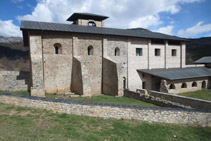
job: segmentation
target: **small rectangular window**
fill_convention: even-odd
[[[160,49],[155,49],[155,56],[160,56]]]
[[[176,49],[172,49],[172,56],[176,56],[177,54],[177,53]]]
[[[136,56],[142,56],[142,48],[136,48]]]
[[[146,82],[142,82],[142,89],[146,89]]]
[[[160,39],[151,39],[151,44],[159,44],[164,45],[165,43],[165,41]]]
[[[168,44],[171,45],[181,45],[181,42],[179,41],[175,41],[172,40],[168,41]]]

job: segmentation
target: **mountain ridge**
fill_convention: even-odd
[[[21,37],[6,37],[0,36],[0,43],[12,43],[19,42],[23,42],[23,38]]]

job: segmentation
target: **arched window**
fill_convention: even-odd
[[[192,87],[197,87],[197,83],[195,82],[193,82],[192,85]]]
[[[57,43],[55,43],[54,46],[55,50],[55,54],[62,54],[62,48],[61,44]]]
[[[88,49],[88,55],[94,55],[94,51],[93,46],[89,46]]]
[[[96,26],[95,22],[92,22],[92,21],[88,23],[88,26],[91,26],[96,27]]]
[[[181,88],[187,88],[187,84],[186,83],[182,83]]]
[[[115,49],[115,56],[120,56],[120,50],[117,46]]]
[[[170,84],[169,89],[175,89],[175,85],[174,84]]]
[[[202,88],[205,89],[206,87],[206,82],[204,80],[202,83]]]

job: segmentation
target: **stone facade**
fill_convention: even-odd
[[[29,90],[30,82],[30,72],[18,71],[0,71],[0,90],[3,91],[25,91]]]
[[[64,113],[78,115],[83,116],[98,117],[108,119],[108,118],[121,119],[132,119],[149,122],[155,122],[173,124],[180,124],[193,126],[206,127],[211,127],[211,115],[210,111],[197,110],[193,110],[189,109],[190,110],[181,109],[173,108],[175,109],[169,108],[155,108],[135,106],[118,105],[112,104],[89,103],[85,103],[74,101],[62,100],[56,99],[58,100],[53,100],[44,98],[32,97],[15,96],[10,94],[0,94],[0,102],[2,103],[11,104],[16,106],[36,108],[50,110],[54,112]]]
[[[205,77],[206,78],[197,78],[193,79],[177,80],[171,81],[165,80],[161,80],[162,83],[160,89],[161,92],[172,93],[182,93],[186,92],[195,91],[203,89],[207,89],[208,87],[209,82],[209,78]],[[172,84],[172,88],[171,86]]]
[[[173,68],[184,68],[185,66],[185,44],[181,43],[181,45],[168,45],[168,41],[165,41],[164,45],[158,44],[152,44],[150,40],[139,39],[137,40],[134,39],[129,42],[128,53],[128,83],[128,87],[129,89],[134,91],[138,88],[143,88],[142,84],[147,81],[148,83],[149,84],[152,82],[153,78],[152,79],[148,77],[147,79],[142,77],[142,74],[138,73],[136,69],[156,69],[160,68],[164,69]],[[137,57],[136,53],[136,48],[141,48],[142,50],[142,55]],[[160,54],[159,56],[155,56],[155,51],[156,49],[160,49]],[[171,56],[172,50],[176,50],[176,56]],[[154,85],[147,85],[148,89],[151,89],[151,87],[155,87]],[[160,88],[160,84],[158,87]]]
[[[44,96],[44,92],[51,93],[62,93],[71,91],[81,95],[89,96],[102,93],[110,95],[116,95],[123,96],[125,88],[135,91],[140,88],[143,88],[149,90],[154,90],[173,93],[183,92],[191,90],[197,90],[201,87],[199,86],[193,89],[189,87],[186,89],[176,90],[179,86],[183,81],[167,82],[164,86],[160,78],[143,74],[137,71],[139,69],[158,69],[181,68],[185,68],[185,53],[186,48],[184,40],[176,41],[169,39],[140,38],[129,36],[100,35],[87,32],[82,33],[78,32],[45,31],[28,30],[23,30],[25,43],[29,40],[29,44],[31,61],[31,77],[32,81],[31,90],[31,95]],[[95,27],[89,27],[88,30],[103,28],[103,24],[102,20],[85,19],[77,19],[73,22],[74,26],[88,26],[90,22],[93,22]],[[172,90],[167,89],[171,83],[175,83],[176,89]],[[208,78],[205,79],[207,83]]]

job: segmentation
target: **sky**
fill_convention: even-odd
[[[211,37],[211,0],[0,0],[0,36],[9,37],[22,36],[20,29],[20,21],[23,20],[38,21],[51,22],[71,24],[72,23],[65,20],[74,13],[77,12],[84,12],[97,14],[107,16],[110,18],[104,21],[105,27],[126,29],[131,28],[145,28],[155,32],[159,32],[171,35],[190,38]]]

